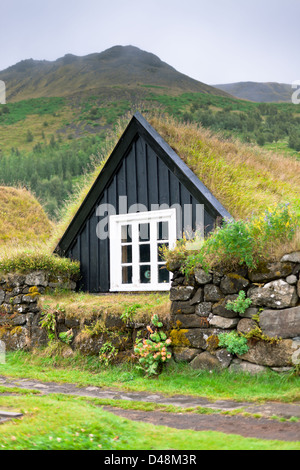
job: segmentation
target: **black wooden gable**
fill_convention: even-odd
[[[142,204],[149,212],[154,205],[178,205],[183,206],[188,203],[192,208],[194,221],[194,213],[197,204],[204,204],[204,224],[207,232],[214,227],[217,218],[232,218],[226,210],[174,151],[140,114],[136,113],[131,120],[123,134],[60,241],[55,251],[61,255],[79,260],[81,264],[82,283],[81,288],[91,292],[109,292],[109,239],[102,240],[97,237],[96,229],[100,219],[96,209],[102,204],[111,204],[115,209],[115,214],[126,213],[133,204]],[[178,238],[182,237],[183,223],[178,219]],[[127,207],[120,207],[119,201],[121,196],[126,196]]]

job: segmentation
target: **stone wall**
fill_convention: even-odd
[[[49,311],[43,312],[42,303],[38,301],[42,295],[57,288],[75,290],[76,282],[70,278],[53,276],[41,271],[27,274],[10,274],[0,279],[0,346],[5,344],[5,350],[29,350],[36,347],[48,345],[49,340],[47,328],[41,326],[42,314]],[[77,350],[84,355],[98,355],[103,345],[109,345],[118,351],[118,360],[129,360],[133,352],[133,346],[136,340],[138,332],[146,331],[147,324],[151,321],[148,317],[125,321],[115,314],[108,313],[100,308],[86,318],[75,318],[66,314],[62,309],[58,307],[50,310],[55,319],[55,338],[59,338],[60,333],[66,333],[72,335],[72,340],[62,353],[68,355]]]
[[[20,274],[12,273],[0,278],[0,340],[5,344],[6,350],[14,350],[28,348],[37,345],[45,340],[45,332],[40,327],[39,323],[41,316],[40,308],[38,305],[39,296],[47,290],[50,291],[56,288],[70,289],[74,290],[77,283],[67,276],[58,276],[50,275],[42,271],[37,271],[27,274]]]
[[[244,268],[234,272],[207,272],[199,268],[188,280],[180,271],[179,267],[174,268],[170,294],[171,306],[171,315],[163,320],[165,329],[172,340],[173,358],[177,361],[187,361],[194,369],[224,369],[247,371],[256,373],[270,368],[282,372],[300,364],[300,252],[285,255],[280,262],[266,264],[255,271],[251,272]],[[56,288],[75,289],[77,284],[70,278],[54,277],[40,271],[27,274],[10,274],[0,279],[0,342],[5,343],[6,350],[29,349],[48,343],[47,331],[40,326],[41,310],[39,303],[39,296]],[[84,354],[98,354],[104,343],[108,342],[118,349],[120,358],[128,358],[132,352],[137,333],[146,329],[149,319],[126,322],[115,315],[102,314],[83,322],[79,319],[70,318],[58,309],[56,316],[57,334],[71,332],[73,337],[70,351],[78,350]],[[218,334],[233,331],[247,336],[248,351],[243,354],[233,354],[219,344]],[[241,314],[228,309],[227,301],[234,301],[242,290],[247,298],[251,300],[251,305]]]
[[[300,251],[284,256],[280,262],[266,264],[251,273],[246,267],[234,272],[206,272],[202,269],[196,269],[194,275],[187,279],[178,268],[173,268],[173,277],[170,295],[171,304],[171,321],[173,326],[171,333],[174,357],[176,361],[187,361],[196,369],[207,369],[226,368],[254,372],[258,372],[270,368],[279,371],[284,371],[300,363]],[[233,331],[247,336],[248,352],[241,355],[229,353],[227,349],[219,347],[218,334]],[[245,297],[251,300],[251,304],[242,314],[226,309],[227,302],[236,300],[240,291],[245,291]]]

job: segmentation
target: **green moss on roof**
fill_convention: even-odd
[[[148,120],[155,129],[176,152],[212,193],[222,204],[232,216],[238,219],[244,219],[255,213],[259,213],[268,207],[280,203],[290,202],[300,215],[300,161],[288,156],[274,153],[235,141],[224,140],[221,136],[195,125],[180,123],[171,118],[154,117]]]

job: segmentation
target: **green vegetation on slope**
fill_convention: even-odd
[[[22,411],[24,415],[21,420],[14,420],[1,425],[0,447],[5,450],[101,450],[120,451],[124,450],[130,453],[135,450],[170,450],[171,452],[175,449],[184,451],[193,450],[294,450],[299,449],[299,443],[270,440],[262,440],[254,438],[246,438],[233,434],[226,434],[211,431],[199,432],[188,430],[181,430],[144,423],[139,423],[122,418],[106,411],[93,400],[79,397],[69,397],[57,394],[38,396],[29,394],[24,396],[5,396],[0,399],[1,408]]]
[[[39,202],[35,198],[31,193],[24,189],[18,189],[10,187],[0,187],[0,242],[2,246],[8,243],[17,245],[19,243],[24,244],[28,243],[45,242],[49,239],[52,233],[53,227]]]
[[[277,184],[268,168],[269,162],[278,160],[277,151],[298,159],[300,146],[300,106],[286,103],[277,104],[253,103],[232,98],[201,93],[173,93],[172,87],[165,95],[165,90],[139,84],[136,89],[116,86],[101,90],[98,94],[83,94],[62,98],[38,98],[0,106],[0,184],[9,186],[26,185],[39,198],[49,216],[57,220],[60,216],[58,212],[62,205],[76,190],[77,184],[83,180],[83,174],[93,169],[94,163],[98,164],[102,156],[106,138],[115,127],[119,119],[130,111],[131,106],[138,109],[144,114],[153,107],[172,116],[187,126],[200,125],[217,133],[219,141],[234,137],[250,146],[254,145],[274,151],[264,163],[264,182],[256,188],[262,197],[266,186],[274,186],[275,194]],[[244,171],[261,171],[257,168],[233,165],[230,171],[231,164],[225,153],[230,153],[230,142],[221,154],[216,154],[218,165],[223,168],[226,159],[227,172],[240,183],[236,186],[239,190],[248,178]],[[293,165],[290,159],[282,160],[283,173],[287,172],[284,166]],[[213,187],[226,182],[220,178],[222,171],[215,184],[210,189],[218,197]],[[244,192],[244,198],[248,198],[248,187]],[[211,163],[209,173],[213,170]],[[250,179],[255,179],[254,174]]]
[[[161,95],[153,95],[148,100],[153,100],[163,105],[167,112],[179,119],[186,122],[197,123],[216,132],[222,131],[223,135],[228,136],[234,135],[247,143],[256,143],[261,146],[272,143],[285,141],[285,147],[288,151],[288,147],[294,151],[293,154],[300,152],[300,107],[290,103],[279,104],[273,103],[254,103],[246,101],[229,98],[197,93],[186,93],[179,96]]]
[[[282,203],[291,203],[300,210],[299,206],[300,202],[299,196],[300,178],[300,161],[293,158],[269,152],[257,147],[251,147],[236,140],[226,140],[206,129],[199,127],[195,124],[185,124],[172,118],[163,118],[155,116],[149,119],[151,124],[178,154],[223,205],[233,217],[238,219],[250,217],[254,213],[260,213],[270,206]]]

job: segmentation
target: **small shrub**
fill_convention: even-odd
[[[129,322],[127,321],[132,321],[135,314],[137,310],[138,309],[142,307],[140,304],[137,303],[130,306],[126,307],[124,312],[120,315],[121,320],[125,323]]]
[[[218,335],[219,342],[219,346],[222,347],[226,348],[229,353],[234,354],[242,355],[248,352],[249,348],[247,344],[247,338],[238,334],[236,331],[232,331],[228,333],[222,333]]]
[[[226,309],[241,314],[245,313],[246,309],[250,306],[252,302],[251,299],[247,298],[246,299],[246,295],[244,291],[240,291],[236,300],[227,302],[226,307]]]
[[[48,310],[48,309],[44,312],[42,312],[42,317],[40,321],[40,326],[46,330],[48,338],[50,342],[55,340],[56,338],[57,340],[57,312],[53,310]]]
[[[64,343],[70,345],[74,337],[72,330],[70,330],[66,332],[61,332],[59,335],[59,339]]]
[[[200,266],[207,271],[212,268],[244,265],[251,269],[255,268],[263,261],[276,259],[284,254],[289,247],[296,249],[299,237],[300,217],[292,209],[289,203],[267,208],[262,214],[254,216],[246,220],[224,220],[222,227],[218,227],[204,239],[197,249],[189,248],[193,245],[185,239],[180,240],[174,250],[163,252],[168,268],[174,263],[179,265],[182,272],[188,277],[193,273],[195,268]]]
[[[100,349],[99,353],[99,357],[100,363],[106,365],[104,366],[108,366],[111,362],[113,362],[116,357],[118,353],[118,349],[113,346],[111,342],[108,341],[104,343]]]
[[[151,324],[147,326],[148,338],[140,339],[142,338],[137,339],[134,349],[134,351],[139,361],[138,368],[144,371],[147,376],[151,376],[159,374],[163,365],[171,359],[171,352],[167,350],[172,340],[160,329],[164,326],[158,319],[158,315],[154,314],[151,319]]]

